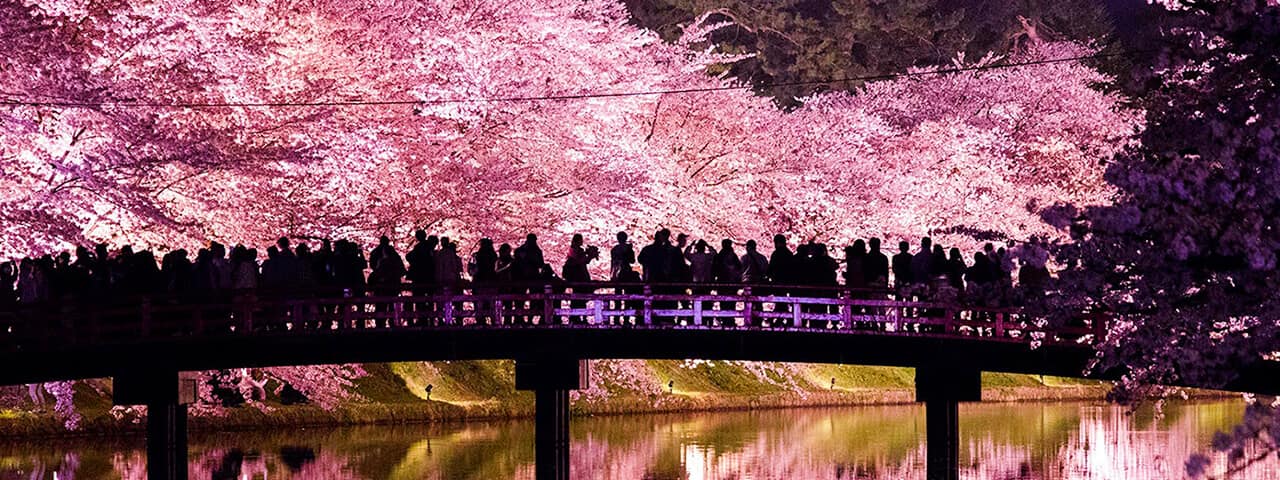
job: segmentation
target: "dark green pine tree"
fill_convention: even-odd
[[[800,97],[827,90],[855,90],[863,84],[859,81],[826,82],[827,80],[901,73],[912,67],[926,67],[950,64],[960,53],[971,59],[1011,52],[1025,44],[1033,34],[1044,40],[1075,40],[1083,42],[1106,42],[1111,28],[1105,10],[1094,0],[787,0],[768,2],[739,0],[625,0],[637,25],[659,32],[667,41],[679,38],[684,27],[706,14],[705,22],[731,22],[735,25],[714,32],[709,39],[720,52],[755,55],[708,73],[719,74],[727,70],[732,76],[756,86],[759,94],[771,96],[785,109],[797,106]],[[767,87],[778,83],[792,85]]]

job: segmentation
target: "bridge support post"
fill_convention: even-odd
[[[193,403],[195,395],[195,379],[181,378],[177,371],[140,370],[118,375],[113,378],[113,404],[118,405],[145,405],[147,409],[146,445],[147,457],[147,478],[155,480],[185,480],[187,476],[187,404]]]
[[[589,365],[586,360],[550,357],[516,360],[516,386],[518,390],[531,390],[535,392],[535,476],[537,480],[569,480],[570,439],[569,434],[569,390],[588,388]]]
[[[916,401],[926,403],[926,451],[927,479],[932,480],[957,480],[959,476],[959,415],[958,406],[961,401],[981,401],[981,372],[973,369],[931,365],[918,367],[916,371]]]

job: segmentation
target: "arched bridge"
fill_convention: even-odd
[[[127,301],[30,305],[0,315],[0,360],[13,367],[0,371],[0,385],[93,377],[114,377],[117,404],[147,404],[150,478],[185,478],[185,403],[194,387],[180,382],[179,372],[230,368],[368,362],[492,359],[516,359],[518,388],[537,391],[538,478],[568,478],[568,392],[587,381],[584,360],[614,358],[743,360],[904,366],[917,368],[917,399],[928,403],[929,478],[952,478],[958,470],[958,402],[980,400],[980,372],[987,371],[1080,377],[1094,354],[1092,344],[1105,332],[1104,316],[1085,316],[1070,326],[1045,327],[1015,309],[896,299],[889,291],[730,285],[559,284],[554,286],[475,286],[452,292],[405,285],[358,290],[293,292],[231,291],[215,295],[142,297]],[[1227,389],[1280,394],[1280,364],[1240,365],[1238,377]],[[1115,379],[1123,372],[1089,372],[1090,378]]]

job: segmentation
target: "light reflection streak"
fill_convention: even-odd
[[[571,451],[573,478],[597,480],[761,480],[803,478],[865,479],[924,479],[925,451],[921,406],[901,406],[606,417],[574,420]],[[1163,418],[1146,413],[1128,414],[1123,407],[1082,404],[976,404],[961,406],[962,479],[1157,479],[1182,477],[1185,458],[1207,446],[1213,432],[1231,425],[1243,410],[1238,401],[1172,406]],[[191,478],[256,479],[301,479],[305,478],[469,480],[534,478],[532,422],[505,422],[405,427],[373,427],[195,436],[191,449]],[[100,478],[145,479],[145,455],[139,441],[111,444],[82,439],[51,445],[0,445],[0,478],[55,478],[73,480]],[[1231,478],[1250,480],[1276,478],[1280,460],[1273,459]],[[81,464],[98,466],[90,471],[80,468]],[[1220,472],[1223,457],[1214,460]]]

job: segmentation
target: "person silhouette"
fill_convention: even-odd
[[[572,283],[579,282],[591,282],[588,266],[589,262],[594,259],[588,254],[588,248],[585,244],[584,237],[580,234],[576,234],[572,237],[570,246],[562,270],[562,277],[564,281]]]
[[[482,298],[493,295],[496,291],[498,261],[499,255],[491,238],[481,238],[477,250],[473,253],[469,262],[469,268],[472,278],[472,293]],[[495,318],[494,311],[494,302],[487,300],[473,302],[477,322],[484,317],[486,325],[502,319]]]
[[[946,263],[946,277],[949,284],[959,292],[963,292],[965,287],[963,278],[966,270],[966,266],[959,248],[952,247],[949,252],[949,257]]]
[[[378,247],[373,250],[370,255],[371,271],[369,277],[369,282],[375,289],[376,294],[384,299],[377,303],[376,311],[383,313],[390,312],[396,302],[395,298],[399,297],[402,280],[406,270],[403,261],[390,242],[388,237],[382,236]],[[386,326],[391,326],[394,319],[387,317],[385,322]]]
[[[769,261],[765,256],[757,251],[757,243],[753,240],[748,240],[745,246],[745,251],[740,260],[742,267],[742,282],[748,286],[765,284],[769,267]],[[763,304],[757,301],[752,303],[753,312],[761,312]],[[744,318],[744,323],[749,326],[754,324],[755,318]],[[762,292],[753,292],[754,295],[768,295],[767,289],[761,287]],[[755,317],[755,313],[750,316]],[[761,324],[765,323],[762,319]]]
[[[705,240],[698,240],[698,241],[686,247],[683,253],[686,260],[689,260],[691,279],[693,283],[709,283],[713,282],[712,266],[715,255],[714,249],[710,248]]]
[[[864,278],[869,288],[887,288],[889,277],[889,259],[881,250],[881,240],[876,237],[872,237],[868,242],[870,250],[868,253],[864,262]]]
[[[769,267],[769,260],[762,254],[757,251],[757,243],[753,240],[748,240],[745,246],[745,252],[740,260],[742,267],[742,282],[751,285],[762,285],[766,280]]]
[[[642,280],[647,283],[664,283],[670,281],[669,274],[670,262],[668,258],[669,254],[667,249],[670,245],[670,231],[664,228],[657,231],[654,235],[652,243],[641,249],[638,260],[642,268]]]
[[[624,270],[630,270],[632,265],[636,260],[636,254],[632,245],[628,240],[628,236],[626,232],[618,232],[616,235],[617,243],[610,249],[610,281],[618,281]]]
[[[652,243],[643,247],[637,259],[643,268],[643,281],[648,284],[660,284],[673,282],[673,270],[676,262],[683,263],[683,259],[672,258],[679,256],[679,251],[670,242],[671,232],[665,227],[656,232]],[[652,307],[656,309],[671,309],[677,305],[671,300],[652,301]],[[650,287],[650,292],[656,294],[665,294],[670,291],[671,287],[663,285],[655,285]],[[655,319],[661,321],[670,319],[669,316]]]
[[[851,246],[844,248],[845,260],[845,270],[843,274],[846,287],[852,290],[865,289],[868,283],[866,279],[867,268],[866,264],[868,260],[867,256],[866,245],[863,240],[859,239]]]
[[[0,311],[9,311],[13,309],[17,302],[17,289],[18,273],[13,261],[0,262]]]
[[[592,282],[588,266],[591,261],[598,257],[598,249],[593,246],[589,247],[585,245],[584,237],[580,234],[575,234],[571,240],[571,244],[562,268],[562,279],[567,283],[572,285],[575,296],[594,292],[594,288],[580,284]],[[587,299],[577,298],[570,301],[570,308],[577,309],[586,308]],[[580,316],[575,319],[583,323],[587,322],[587,316]]]
[[[786,236],[777,233],[773,238],[774,249],[770,257],[768,270],[767,274],[772,283],[776,285],[788,285],[796,283],[795,273],[796,265],[794,264],[795,254],[788,248]]]
[[[513,266],[514,262],[513,249],[510,244],[504,243],[499,246],[497,258],[495,262],[495,282],[498,286],[498,293],[505,295],[511,295],[517,293],[511,286],[514,281],[513,272]],[[503,300],[502,304],[505,311],[510,312],[515,308],[516,304],[515,300]],[[504,313],[498,320],[501,322],[506,322],[516,318],[510,313]],[[524,307],[523,302],[519,306]]]
[[[807,250],[809,258],[810,267],[814,276],[812,281],[814,286],[823,287],[813,295],[822,298],[838,298],[840,294],[837,288],[839,284],[837,279],[839,266],[838,262],[830,256],[828,249],[825,244],[811,242]],[[820,328],[830,328],[835,325],[829,320],[809,321],[809,327]],[[817,305],[812,310],[819,313],[837,313],[834,305]]]
[[[895,289],[900,289],[909,288],[913,282],[911,266],[913,256],[909,252],[909,243],[905,241],[899,241],[899,253],[895,254],[892,259],[892,270]]]
[[[537,242],[537,236],[530,232],[526,237],[524,242],[514,250],[512,271],[514,281],[521,286],[521,291],[530,294],[543,295],[545,290],[544,279],[541,270],[544,263],[543,254]],[[544,303],[540,301],[532,301],[529,308],[540,313]],[[524,315],[523,319],[527,322],[532,322],[532,317]],[[545,318],[543,322],[551,320]]]
[[[543,253],[537,242],[537,236],[532,233],[528,233],[523,244],[516,248],[514,254],[514,278],[519,282],[536,284],[541,281],[540,269],[544,263]],[[532,287],[540,292],[541,288]]]
[[[438,290],[435,279],[435,263],[436,249],[440,240],[434,235],[428,236],[424,230],[416,230],[415,235],[415,244],[405,256],[408,266],[406,274],[407,279],[412,283],[412,294],[417,297],[424,297],[437,294]],[[413,304],[413,323],[416,324],[432,316],[437,309],[437,305],[430,301],[420,301]]]
[[[715,282],[721,284],[726,284],[730,285],[737,284],[742,282],[742,263],[733,247],[733,241],[730,239],[723,239],[721,243],[721,249],[714,254],[712,265],[712,274]],[[736,288],[728,287],[734,292],[721,292],[724,293],[736,293]]]
[[[929,237],[922,237],[920,244],[920,249],[912,256],[910,267],[913,287],[917,287],[927,285],[932,279],[935,270],[933,266],[934,259],[932,242]]]

